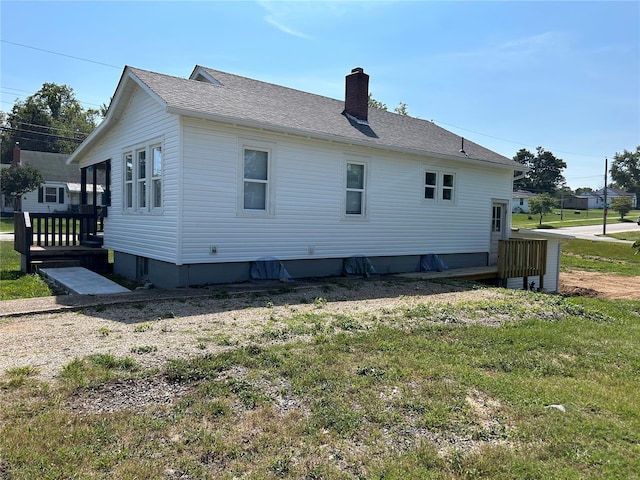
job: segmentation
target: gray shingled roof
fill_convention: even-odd
[[[67,165],[66,162],[70,155],[65,154],[24,150],[20,150],[20,163],[24,165],[29,165],[37,169],[41,174],[45,182],[58,182],[62,183],[73,182],[80,182],[80,171],[77,165]]]
[[[344,101],[338,100],[203,67],[196,66],[194,73],[199,70],[216,79],[220,85],[201,81],[170,76],[130,67],[126,67],[172,111],[188,116],[212,118],[270,129],[303,134],[308,136],[367,145],[390,149],[478,160],[508,167],[523,167],[510,159],[465,139],[464,148],[466,155],[461,152],[461,137],[438,126],[432,122],[371,108],[368,114],[369,126],[360,125],[343,115]]]

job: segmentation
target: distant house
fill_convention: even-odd
[[[88,168],[103,168],[110,173],[110,207],[104,226],[104,246],[114,251],[114,271],[127,277],[145,277],[161,288],[249,280],[253,264],[263,258],[278,259],[293,278],[340,275],[347,259],[367,257],[378,274],[418,271],[424,257],[436,253],[449,268],[497,265],[500,241],[510,238],[513,173],[522,170],[522,165],[427,121],[368,107],[368,75],[358,67],[345,78],[345,100],[337,100],[196,65],[189,78],[175,77],[126,66],[105,119],[68,159],[85,173]]]
[[[36,213],[64,212],[77,210],[81,202],[81,174],[77,165],[69,165],[65,162],[71,155],[54,153],[24,150],[14,147],[14,163],[32,166],[40,172],[44,180],[44,184],[38,189],[23,195],[22,202],[22,210]],[[13,198],[1,198],[2,213],[13,213]],[[101,196],[104,192],[103,184],[98,184],[96,189],[98,204],[103,204]],[[93,203],[93,187],[89,185],[87,194],[91,204]],[[103,177],[98,180],[104,182]]]
[[[569,196],[564,199],[564,208],[571,209],[580,210],[603,209],[605,205],[605,190],[603,188],[594,192],[586,192],[582,194]],[[610,205],[612,200],[619,197],[629,197],[631,201],[633,209],[637,208],[637,195],[634,193],[629,193],[617,188],[611,187],[607,187],[607,197],[606,202]]]
[[[512,195],[511,208],[512,213],[529,213],[529,207],[528,202],[530,198],[538,196],[536,194],[523,190],[514,191]]]

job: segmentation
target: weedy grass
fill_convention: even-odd
[[[626,276],[640,276],[640,255],[635,255],[633,250],[629,244],[575,239],[562,246],[561,268],[563,271],[572,270],[582,270],[616,274]]]
[[[5,373],[0,390],[0,444],[1,470],[12,478],[287,478],[460,478],[551,478],[634,478],[640,467],[640,302],[558,297],[524,292],[508,292],[497,301],[465,302],[443,307],[424,305],[388,313],[398,321],[361,328],[363,319],[345,316],[337,320],[318,308],[304,318],[291,311],[290,327],[309,333],[309,339],[268,346],[238,346],[220,353],[170,361],[161,373],[141,373],[132,360],[100,355],[75,360],[63,369],[61,384],[39,389],[32,380],[6,387],[11,378],[34,376],[30,367]],[[188,388],[171,403],[107,414],[76,414],[68,403],[93,387],[137,375],[159,375],[167,382]],[[500,325],[468,320],[502,317]]]

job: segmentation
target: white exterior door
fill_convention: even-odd
[[[506,220],[507,204],[502,202],[493,202],[492,207],[491,235],[490,240],[489,265],[496,265],[498,261],[498,256],[499,240],[506,239],[507,237],[507,222]]]

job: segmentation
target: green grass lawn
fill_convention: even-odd
[[[20,268],[20,255],[13,248],[13,242],[9,241],[0,241],[0,300],[6,300],[37,297],[53,295],[53,293],[49,286],[44,282],[40,276],[23,274]]]
[[[256,344],[232,348],[223,353],[171,361],[159,369],[142,372],[133,358],[99,354],[71,361],[62,369],[58,383],[45,384],[32,377],[38,367],[26,365],[6,371],[0,379],[0,472],[14,479],[48,478],[333,479],[525,479],[636,478],[640,469],[640,313],[640,302],[556,297],[528,292],[503,291],[493,300],[455,303],[447,305],[419,304],[409,308],[386,312],[391,322],[364,328],[358,315],[335,317],[323,314],[321,303],[316,314],[297,314],[291,306],[290,328],[308,333],[308,340],[269,346]],[[112,399],[114,389],[126,393],[133,381],[145,386],[164,381],[184,393],[172,403],[100,413],[81,413],[73,408],[101,395]],[[501,326],[483,325],[481,319],[505,320]]]
[[[602,225],[603,221],[603,210],[598,210],[580,211],[580,214],[574,214],[574,210],[564,210],[561,220],[560,210],[556,209],[553,214],[543,216],[542,225],[545,228],[554,228],[591,225]],[[526,228],[531,229],[539,227],[539,216],[531,214],[514,214],[512,216],[512,228]],[[611,224],[620,223],[620,216],[615,212],[609,210],[607,217],[607,224]],[[624,222],[635,222],[640,214],[640,210],[634,210],[625,216]]]
[[[13,217],[0,217],[0,232],[3,233],[14,232],[13,227],[14,223],[13,221]]]
[[[640,240],[640,227],[639,225],[638,230],[618,233],[607,234],[607,236],[623,240],[631,241],[635,241]]]
[[[562,246],[561,271],[582,270],[630,276],[640,276],[640,255],[635,255],[634,251],[629,244],[576,239]]]

